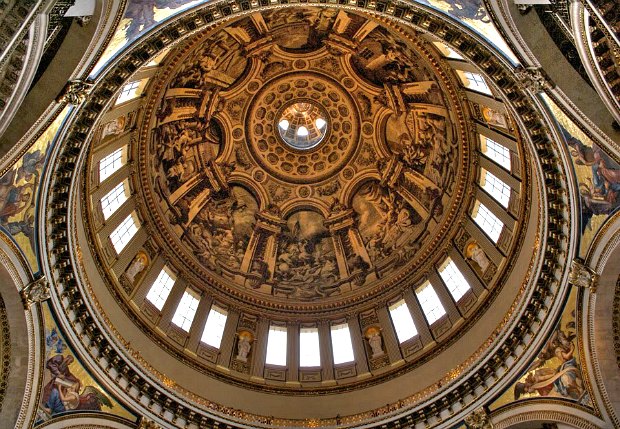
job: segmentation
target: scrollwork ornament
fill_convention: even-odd
[[[137,429],[162,429],[161,426],[143,416],[142,416],[139,422]]]
[[[29,309],[33,304],[38,302],[42,302],[50,298],[50,294],[49,283],[45,277],[42,277],[32,282],[25,287],[20,292],[25,309]]]
[[[493,429],[494,427],[489,415],[486,410],[482,406],[468,415],[464,420],[467,427],[471,429]]]
[[[598,281],[599,275],[594,270],[587,266],[582,261],[578,259],[574,259],[571,263],[569,278],[569,283],[575,286],[583,288],[588,288],[592,293],[596,293],[596,288]]]
[[[532,67],[526,67],[520,66],[516,69],[515,74],[519,80],[519,84],[525,89],[535,93],[541,92],[548,88],[555,86],[551,84],[542,68]]]
[[[78,105],[84,102],[92,90],[94,85],[93,83],[80,79],[74,79],[76,80],[71,80],[66,84],[61,93],[57,98],[57,103],[68,103],[74,105]]]

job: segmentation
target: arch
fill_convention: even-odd
[[[565,427],[580,429],[597,429],[607,427],[603,421],[588,412],[584,409],[571,406],[565,402],[557,400],[540,400],[534,399],[515,403],[518,405],[510,405],[492,413],[491,420],[495,429],[518,429],[530,427],[531,424],[538,424],[552,422],[561,424]]]

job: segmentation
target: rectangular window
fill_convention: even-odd
[[[110,235],[110,239],[118,255],[139,229],[135,219],[135,214],[131,212],[123,221]]]
[[[202,336],[201,341],[211,346],[219,349],[220,347],[223,334],[227,318],[227,312],[215,305],[211,307],[204,329]]]
[[[441,277],[455,301],[457,302],[470,290],[470,286],[454,262],[449,257],[442,265],[439,271]]]
[[[433,42],[433,43],[438,49],[442,55],[448,58],[457,59],[464,59],[463,57],[446,44],[442,42]]]
[[[484,155],[496,163],[504,168],[509,171],[511,170],[511,166],[510,153],[509,149],[504,146],[485,136],[481,136],[481,150]]]
[[[334,364],[340,364],[354,361],[354,356],[350,332],[347,322],[342,324],[332,325],[331,328],[331,338],[333,353]]]
[[[320,357],[319,334],[317,328],[300,328],[300,367],[316,367],[321,366]]]
[[[493,242],[497,243],[503,227],[503,223],[483,204],[478,201],[476,201],[472,217],[475,222],[489,237]]]
[[[497,177],[491,173],[481,168],[481,176],[480,183],[483,189],[488,193],[499,203],[503,206],[507,208],[510,200],[511,188]]]
[[[123,154],[123,148],[119,148],[110,154],[106,156],[99,161],[99,179],[100,183],[109,177],[123,165],[122,152]]]
[[[199,301],[198,295],[192,290],[188,288],[184,293],[172,319],[172,323],[184,330],[188,333],[190,328],[198,307]]]
[[[271,325],[269,331],[267,345],[266,364],[286,366],[287,358],[287,328],[281,326]]]
[[[119,104],[137,97],[139,95],[138,90],[142,81],[135,81],[127,84],[123,87],[117,99],[115,104]]]
[[[164,267],[151,287],[146,297],[146,299],[152,303],[158,310],[162,309],[166,301],[175,282],[175,279],[166,267]]]
[[[483,93],[488,95],[492,95],[491,91],[482,75],[477,73],[457,71],[457,73],[466,88]]]
[[[101,205],[104,219],[108,219],[127,199],[126,191],[125,182],[120,183],[108,193],[101,199]]]
[[[430,326],[436,321],[446,314],[442,304],[432,285],[428,282],[415,291],[420,304]]]
[[[417,330],[405,300],[400,300],[389,307],[390,314],[399,342],[402,343],[412,338],[417,334]]]

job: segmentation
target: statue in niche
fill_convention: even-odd
[[[472,241],[466,248],[466,257],[471,260],[476,264],[480,274],[484,274],[489,267],[490,261],[485,253],[476,241]]]
[[[482,115],[484,120],[488,125],[502,128],[509,129],[508,123],[506,117],[503,113],[499,112],[498,111],[482,105]]]
[[[139,252],[134,258],[132,262],[129,267],[125,273],[130,282],[134,283],[136,278],[148,265],[149,260],[147,255],[143,252]]]
[[[383,343],[381,334],[379,328],[375,327],[370,327],[366,332],[366,337],[372,352],[371,358],[373,359],[384,355],[382,343]]]
[[[237,354],[236,359],[243,362],[247,362],[249,353],[250,353],[252,340],[252,334],[247,331],[241,331],[238,335],[237,350]]]
[[[102,140],[109,136],[114,136],[118,135],[124,131],[125,129],[127,119],[125,116],[121,116],[103,125],[101,136],[101,140]]]
[[[276,292],[303,299],[313,299],[330,295],[338,291],[337,283],[340,278],[334,250],[329,231],[324,227],[322,216],[313,212],[303,211],[293,214],[288,220],[288,230],[281,236],[274,277],[276,281],[274,288]]]

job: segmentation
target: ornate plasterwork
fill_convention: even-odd
[[[591,293],[595,293],[599,276],[596,272],[587,266],[580,259],[576,259],[571,262],[571,268],[569,278],[569,283],[575,286],[583,288],[590,288]]]
[[[2,406],[4,402],[8,381],[11,369],[11,346],[10,327],[8,321],[8,317],[5,306],[4,301],[0,295],[0,411],[2,410]]]
[[[565,177],[563,168],[555,154],[553,144],[544,133],[536,133],[541,127],[541,120],[536,109],[517,88],[512,76],[501,71],[501,67],[484,48],[473,43],[466,45],[467,36],[446,22],[433,21],[433,17],[412,9],[388,9],[423,29],[432,31],[441,36],[452,35],[451,39],[465,55],[475,60],[496,82],[506,92],[514,96],[525,125],[530,131],[530,136],[540,155],[546,157],[549,162],[540,168],[548,169],[545,182],[547,188],[562,187]],[[553,304],[558,292],[556,275],[563,277],[563,266],[559,251],[566,237],[560,235],[547,238],[546,246],[550,249],[545,255],[546,277],[537,280],[535,297],[528,307],[518,314],[524,316],[513,327],[511,336],[516,339],[503,341],[503,347],[495,353],[494,359],[462,376],[450,392],[452,398],[467,398],[466,405],[486,390],[485,379],[496,376],[493,362],[503,362],[503,358],[514,356],[515,350],[522,343],[518,340],[529,331],[537,332],[541,325],[540,318],[555,311],[544,303],[546,299]],[[61,276],[55,287],[63,293],[63,302],[58,304],[59,309],[80,315],[87,321],[89,310],[80,298],[82,292],[74,277],[70,276],[72,271],[70,265],[68,271],[66,266],[50,267]],[[446,398],[447,391],[441,391],[422,407],[411,406],[410,412],[396,420],[391,421],[390,425],[410,425],[431,419],[434,424],[442,424],[440,413],[447,407],[441,400]],[[198,410],[190,412],[191,408],[184,408],[178,401],[185,401],[178,396],[168,397],[169,393],[159,393],[152,403],[160,404],[158,409],[171,409],[173,414],[181,407],[181,413],[186,421],[211,423],[212,415]],[[90,340],[98,339],[93,343],[106,358],[107,371],[123,362],[123,356],[110,347],[106,348],[107,339],[95,325],[81,333]],[[107,101],[106,96],[114,86],[111,82],[107,85],[100,87],[100,92],[96,89],[91,100],[91,105],[85,109],[100,107]],[[222,16],[232,13],[232,9],[217,9],[217,4],[214,9],[207,9],[206,14],[191,15],[191,22],[204,19],[213,20],[215,15]],[[81,148],[84,137],[74,129],[65,141],[65,149],[74,150]],[[138,372],[128,368],[130,379],[137,384],[161,392]],[[549,217],[568,216],[565,204],[549,208]],[[52,243],[59,255],[69,254],[69,249],[60,241]],[[57,225],[66,221],[66,213],[55,213],[53,208],[51,216],[56,216]],[[154,34],[164,39],[174,34],[169,27],[165,33]],[[66,186],[67,182],[58,176],[53,186]],[[82,117],[81,125],[92,125],[93,118]],[[128,55],[127,62],[139,61],[132,50]],[[76,329],[84,327],[82,319],[72,324]],[[180,20],[175,23],[183,31],[187,31]],[[146,41],[139,49],[150,49]],[[400,409],[397,403],[393,410],[387,413],[394,413]],[[67,197],[57,188],[59,192],[55,197]],[[65,167],[60,160],[58,168]]]
[[[42,277],[34,281],[29,284],[20,291],[20,294],[25,308],[29,309],[32,304],[36,303],[40,303],[50,298],[49,283],[45,277]]]

